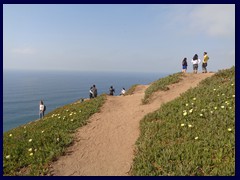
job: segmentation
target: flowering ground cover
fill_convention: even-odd
[[[3,135],[3,171],[5,176],[14,175],[44,175],[48,174],[49,170],[48,166],[51,161],[55,160],[58,156],[63,155],[65,150],[73,141],[72,133],[78,128],[88,123],[87,121],[91,115],[99,111],[101,107],[105,100],[105,96],[103,95],[89,101],[85,101],[81,103],[77,102],[61,107],[49,113],[45,116],[43,120],[35,121],[6,132]]]
[[[218,175],[225,176],[231,176],[235,175],[235,67],[225,70],[221,70],[211,77],[206,79],[200,83],[198,87],[190,89],[175,100],[165,104],[158,110],[145,116],[140,124],[141,134],[136,144],[137,148],[132,170],[132,175],[155,176],[214,176]]]

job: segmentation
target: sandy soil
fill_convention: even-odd
[[[212,73],[208,73],[204,74],[186,74],[183,80],[178,83],[169,86],[169,90],[164,92],[162,91],[155,93],[150,104],[144,105],[141,104],[141,100],[144,96],[144,92],[149,85],[138,85],[133,95],[125,96],[108,96],[106,101],[102,108],[100,113],[93,114],[90,119],[87,125],[79,129],[75,135],[75,140],[73,145],[68,148],[66,155],[61,157],[51,165],[52,169],[52,175],[57,176],[128,176],[134,155],[135,142],[139,136],[139,122],[145,115],[158,109],[161,105],[178,97],[182,93],[189,89],[189,88],[197,86],[198,83],[204,79],[214,74]]]

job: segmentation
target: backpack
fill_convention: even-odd
[[[46,111],[46,106],[44,104],[44,108],[43,111]]]

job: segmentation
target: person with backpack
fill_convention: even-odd
[[[115,90],[112,85],[109,89],[109,95],[113,96],[115,92]]]
[[[44,112],[46,111],[46,107],[41,99],[39,107],[39,117],[40,119],[44,117]]]
[[[207,52],[204,52],[204,55],[202,65],[202,73],[207,73],[207,69],[206,66],[207,68],[207,63],[209,59],[208,54],[207,56]]]
[[[198,65],[201,61],[198,57],[198,56],[199,55],[195,54],[191,62],[193,63],[193,73],[197,74],[198,70]]]
[[[186,73],[187,67],[188,66],[187,63],[187,58],[185,57],[182,62],[182,72],[185,73]]]

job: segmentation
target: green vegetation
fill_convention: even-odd
[[[136,84],[132,86],[126,91],[125,95],[132,95],[138,85],[139,84]]]
[[[162,78],[154,82],[146,89],[144,99],[142,101],[143,104],[146,104],[150,102],[151,97],[153,93],[158,91],[160,90],[165,91],[169,90],[168,85],[176,83],[180,81],[182,76],[183,76],[183,73],[179,72],[180,73],[176,73],[168,76],[164,78]]]
[[[141,134],[137,142],[137,150],[132,169],[132,175],[149,176],[214,176],[216,175],[231,176],[235,175],[235,66],[230,69],[220,71],[211,77],[206,79],[200,83],[198,87],[189,90],[185,93],[175,100],[165,104],[158,110],[146,116],[141,122],[140,126],[141,130]]]
[[[14,175],[45,175],[49,173],[48,164],[61,155],[63,155],[66,147],[70,145],[73,141],[72,133],[78,128],[88,123],[87,121],[91,115],[99,111],[106,98],[107,97],[103,95],[89,101],[85,101],[81,103],[78,102],[61,107],[51,112],[45,116],[43,120],[39,120],[25,125],[9,131],[4,133],[3,144],[3,167],[5,176]]]

